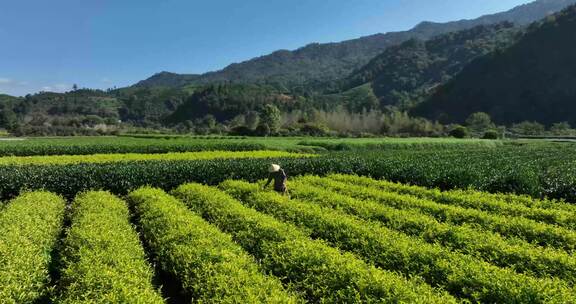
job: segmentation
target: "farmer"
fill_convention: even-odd
[[[275,164],[271,164],[268,169],[269,173],[269,177],[267,182],[264,186],[264,188],[267,187],[274,179],[274,190],[282,194],[287,194],[287,185],[286,187],[287,177],[285,172],[279,165]]]

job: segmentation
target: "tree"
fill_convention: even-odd
[[[531,135],[529,136],[539,135],[543,134],[545,131],[545,126],[537,122],[533,122],[525,121],[520,123],[512,125],[512,129],[515,133],[523,135]]]
[[[96,125],[104,123],[104,119],[99,116],[95,115],[88,115],[82,120],[82,124],[92,127],[96,126]]]
[[[466,127],[459,125],[457,125],[453,127],[453,128],[449,133],[449,135],[455,138],[464,138],[468,137],[469,133],[469,131]]]
[[[567,122],[561,122],[553,124],[550,130],[554,135],[569,135],[574,132],[573,131],[569,123]]]
[[[466,120],[466,125],[473,131],[479,133],[481,133],[493,127],[494,125],[491,120],[491,119],[490,115],[484,112],[478,112],[471,114]]]
[[[217,122],[215,118],[212,114],[206,114],[202,119],[201,127],[205,127],[210,130],[214,129],[216,126]]]
[[[281,117],[281,112],[276,106],[271,104],[266,104],[263,108],[260,114],[260,125],[267,125],[271,133],[276,133],[280,129]]]
[[[4,104],[0,104],[0,128],[11,129],[13,128],[17,121],[17,117],[14,111],[8,105]]]
[[[266,136],[270,135],[271,131],[268,125],[268,124],[263,123],[259,125],[258,126],[253,133],[258,136]]]
[[[250,111],[246,113],[244,117],[245,122],[245,126],[250,129],[253,130],[259,125],[260,121],[260,117],[258,112],[252,111]]]
[[[78,90],[78,85],[77,84],[73,84],[72,88],[74,92],[75,91]]]
[[[499,132],[496,130],[489,130],[485,132],[482,138],[485,139],[495,140],[499,138]]]

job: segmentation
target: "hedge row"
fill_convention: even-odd
[[[379,189],[388,192],[393,192],[415,196],[420,198],[432,200],[440,203],[476,209],[502,215],[519,216],[534,220],[566,227],[572,229],[576,228],[576,210],[570,211],[556,208],[560,207],[565,209],[565,203],[559,202],[552,204],[548,201],[543,207],[536,205],[538,201],[534,202],[530,207],[516,201],[509,202],[502,200],[483,192],[462,190],[442,191],[435,189],[429,189],[421,187],[407,185],[380,180],[376,180],[364,177],[345,175],[332,175],[328,178],[338,181]]]
[[[523,218],[498,215],[479,210],[450,205],[441,204],[430,200],[421,199],[416,197],[406,196],[402,201],[398,201],[396,195],[376,189],[368,188],[353,184],[334,181],[328,182],[317,180],[316,184],[349,196],[361,199],[371,200],[400,209],[417,209],[421,212],[432,216],[442,222],[459,225],[464,224],[470,224],[477,225],[489,231],[495,232],[507,237],[516,237],[538,245],[572,251],[576,249],[576,231],[554,225],[546,224]]]
[[[166,161],[193,160],[233,159],[257,158],[304,157],[310,157],[314,155],[290,153],[283,151],[203,151],[199,152],[164,153],[158,154],[137,154],[133,153],[123,154],[106,154],[84,155],[37,156],[31,156],[21,157],[17,156],[11,157],[0,157],[0,166],[14,166],[37,165],[62,165],[84,163],[108,163],[138,161],[158,161],[162,160]]]
[[[72,204],[71,226],[68,230],[63,249],[63,266],[59,288],[59,294],[54,301],[60,303],[163,303],[163,299],[152,284],[153,271],[146,261],[146,257],[137,233],[129,222],[130,216],[126,203],[118,198],[106,192],[87,192],[79,195]]]
[[[467,299],[473,302],[490,303],[557,303],[576,300],[576,296],[565,282],[551,279],[535,278],[515,273],[509,269],[503,269],[463,254],[451,252],[440,246],[427,243],[368,221],[364,221],[329,208],[322,208],[315,204],[291,200],[287,197],[274,193],[259,191],[259,185],[236,181],[228,181],[220,185],[223,189],[246,204],[260,211],[296,225],[309,229],[312,236],[326,240],[334,246],[356,253],[381,268],[402,273],[407,276],[421,276],[429,285],[442,287],[456,297]]]
[[[365,200],[359,200],[330,191],[320,186],[312,186],[313,182],[322,178],[306,176],[291,182],[291,189],[290,193],[293,198],[340,210],[363,219],[377,221],[392,229],[400,231],[406,234],[419,237],[429,243],[438,243],[450,249],[474,256],[501,267],[510,267],[519,272],[532,274],[542,277],[557,277],[567,281],[572,284],[576,283],[576,259],[566,252],[549,248],[543,248],[518,240],[512,241],[492,232],[466,225],[458,226],[439,222],[431,216],[420,213],[415,210],[399,210],[376,202]],[[406,198],[396,193],[396,200],[400,203]],[[328,184],[330,181],[325,179]]]
[[[213,151],[246,151],[261,150],[266,149],[264,145],[247,141],[229,140],[197,139],[186,138],[176,139],[145,139],[122,137],[68,137],[64,138],[37,138],[3,142],[0,146],[0,156],[22,156],[45,155],[83,155],[98,154],[121,153],[157,153],[180,152]]]
[[[139,224],[146,242],[161,269],[177,280],[181,285],[181,292],[185,302],[250,303],[297,303],[298,299],[284,291],[279,280],[261,274],[256,262],[238,245],[233,242],[230,236],[224,233],[187,209],[183,203],[159,189],[142,188],[129,194],[128,198],[135,208]]]
[[[47,296],[48,286],[50,282],[49,267],[52,261],[52,253],[61,231],[64,217],[65,201],[57,195],[45,192],[35,192],[24,194],[13,200],[4,208],[0,210],[0,303],[31,303]]]
[[[461,150],[432,149],[424,151],[391,151],[356,153],[333,153],[306,159],[285,158],[268,160],[258,159],[215,160],[151,161],[124,162],[109,164],[75,164],[59,166],[42,165],[36,166],[0,166],[0,198],[5,199],[17,195],[21,189],[45,189],[71,197],[79,192],[91,189],[105,189],[121,195],[146,184],[167,190],[187,182],[197,182],[215,184],[227,179],[243,179],[254,181],[267,176],[266,168],[270,162],[280,163],[290,176],[310,174],[323,175],[334,173],[353,174],[444,189],[460,188],[465,189],[470,187],[491,192],[511,192],[528,194],[537,197],[545,195],[576,202],[576,167],[569,165],[576,160],[576,154],[570,146],[554,146],[541,148],[503,147],[492,149],[471,149]]]
[[[4,199],[16,196],[24,189],[44,189],[61,194],[70,199],[80,192],[95,189],[101,189],[108,190],[116,194],[125,194],[140,187],[148,185],[166,190],[172,189],[187,182],[196,182],[213,185],[229,178],[255,180],[268,176],[267,168],[270,163],[278,163],[284,166],[290,174],[304,173],[313,166],[324,166],[324,162],[307,159],[286,159],[239,159],[175,161],[149,161],[94,164],[76,164],[57,166],[0,166],[0,198]]]
[[[281,278],[286,285],[302,294],[308,302],[345,303],[372,302],[439,303],[454,303],[455,299],[445,294],[437,292],[416,280],[407,280],[394,273],[382,271],[363,262],[350,254],[345,254],[319,241],[313,241],[295,227],[281,222],[246,207],[217,189],[196,184],[179,186],[173,193],[205,218],[231,235],[237,243],[259,260],[263,269]]]
[[[369,150],[385,150],[389,149],[398,150],[427,149],[451,149],[474,148],[493,148],[504,145],[503,141],[494,140],[472,139],[465,140],[450,138],[418,138],[414,139],[394,138],[387,138],[383,139],[358,139],[354,140],[346,139],[332,139],[310,140],[303,140],[297,143],[304,146],[315,146],[322,147],[330,151],[345,151],[356,150],[360,151]]]

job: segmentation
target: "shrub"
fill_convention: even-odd
[[[409,197],[399,202],[396,197],[378,189],[368,188],[357,185],[361,183],[362,178],[356,178],[357,182],[353,184],[341,182],[325,183],[321,183],[321,186],[360,199],[366,199],[375,201],[398,208],[405,209],[418,209],[422,213],[430,215],[439,220],[445,222],[458,225],[463,224],[473,224],[484,229],[498,233],[506,237],[516,237],[537,245],[560,249],[568,251],[572,251],[576,249],[576,232],[562,227],[538,222],[524,218],[515,218],[512,222],[509,217],[498,214],[491,214],[484,211],[442,204],[431,200],[425,200]]]
[[[571,294],[571,289],[565,283],[549,279],[535,279],[529,276],[520,275],[509,269],[503,269],[464,254],[453,252],[439,245],[426,243],[421,240],[382,226],[370,221],[364,221],[334,209],[321,207],[311,203],[291,200],[287,197],[276,193],[262,192],[258,185],[237,181],[227,181],[220,186],[235,197],[242,200],[246,205],[262,212],[311,231],[315,238],[326,240],[333,246],[352,252],[381,268],[402,273],[406,276],[420,276],[430,285],[442,287],[455,296],[468,299],[473,302],[482,302],[515,303],[519,302],[542,303],[563,301],[568,299],[576,300],[576,296]]]
[[[125,202],[107,192],[89,192],[78,195],[72,206],[72,224],[68,231],[64,245],[63,260],[64,267],[59,287],[60,293],[56,301],[60,303],[163,303],[163,299],[154,288],[152,284],[153,271],[147,263],[144,251],[140,243],[138,235],[130,223],[130,216],[128,208]]]
[[[485,139],[495,140],[499,138],[499,132],[495,130],[490,130],[485,132],[482,138]]]
[[[332,183],[331,178],[326,178],[307,176],[291,182],[290,193],[292,198],[315,203],[322,206],[342,210],[348,214],[357,216],[363,219],[377,221],[390,228],[422,239],[429,243],[437,243],[450,249],[474,256],[501,267],[513,267],[517,272],[532,274],[541,277],[557,277],[570,282],[574,282],[576,273],[576,260],[563,250],[545,249],[527,242],[522,242],[518,240],[511,241],[496,233],[480,228],[443,223],[431,216],[412,209],[402,210],[374,201],[357,199],[331,191],[324,185]],[[495,203],[495,200],[485,199],[480,204],[466,203],[459,200],[463,197],[451,192],[442,192],[379,181],[364,179],[360,181],[353,176],[343,176],[338,175],[333,178],[354,184],[358,184],[385,192],[390,198],[399,202],[414,199],[408,195],[392,192],[407,190],[415,196],[424,196],[433,195],[438,200],[448,204],[459,204],[480,208],[491,201],[494,207],[500,206],[502,211],[504,207]],[[553,212],[558,215],[566,215],[566,212]],[[477,193],[477,197],[481,198],[483,193]],[[506,203],[512,207],[517,205]],[[553,215],[552,211],[546,214]]]
[[[466,127],[462,126],[455,126],[449,133],[450,136],[456,138],[465,138],[469,136],[469,131]]]
[[[214,185],[228,179],[243,179],[254,182],[268,175],[266,168],[271,163],[279,163],[290,176],[310,174],[322,175],[333,173],[354,174],[429,187],[437,187],[444,190],[458,188],[465,189],[511,191],[536,197],[544,196],[576,202],[576,173],[570,164],[576,160],[576,154],[571,144],[526,145],[522,146],[509,145],[480,149],[463,145],[453,148],[432,146],[413,149],[403,143],[402,151],[376,146],[381,150],[365,151],[358,153],[354,151],[324,154],[317,157],[305,158],[178,160],[133,161],[97,164],[0,166],[0,199],[14,198],[22,189],[46,189],[72,198],[76,193],[91,189],[105,189],[117,194],[123,194],[145,185],[149,185],[167,190],[188,182],[197,182]],[[346,144],[341,149],[356,148]],[[493,141],[480,141],[486,144],[498,143]]]
[[[325,126],[316,124],[312,124],[308,123],[310,124],[305,124],[301,126],[299,131],[302,135],[315,136],[326,136],[331,131]]]
[[[239,126],[232,128],[229,133],[230,135],[237,136],[250,136],[254,135],[254,131],[251,129],[245,126]]]
[[[39,300],[47,295],[49,281],[49,266],[52,261],[52,253],[62,228],[64,216],[65,201],[57,195],[45,192],[32,192],[23,194],[13,200],[4,208],[0,207],[0,303],[32,303]]]
[[[129,194],[129,198],[135,208],[144,237],[162,270],[180,282],[186,302],[206,302],[231,303],[235,302],[256,303],[296,303],[297,299],[283,290],[280,281],[272,277],[266,276],[261,273],[255,260],[251,257],[238,245],[233,242],[231,237],[205,221],[200,217],[187,209],[183,203],[159,189],[142,188]]]
[[[408,280],[394,273],[380,270],[363,262],[350,254],[344,254],[322,242],[309,240],[308,235],[292,226],[243,206],[237,201],[217,189],[196,184],[188,184],[177,188],[173,193],[180,198],[193,210],[197,212],[221,229],[231,234],[234,240],[258,259],[264,269],[283,279],[284,283],[290,286],[305,296],[305,300],[312,302],[340,303],[347,302],[427,302],[450,303],[455,302],[453,298],[443,293],[435,292],[431,287],[413,279]]]

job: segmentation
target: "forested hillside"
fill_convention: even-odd
[[[190,89],[160,88],[127,88],[110,91],[83,89],[62,93],[43,92],[23,97],[13,97],[5,95],[0,95],[0,128],[8,129],[17,134],[30,134],[41,135],[58,134],[67,135],[85,132],[92,134],[98,130],[105,132],[115,129],[117,125],[128,123],[132,125],[154,127],[160,127],[163,119],[176,110],[179,105],[183,103],[190,94]],[[89,133],[85,128],[90,128]]]
[[[501,24],[491,25],[482,25],[466,30],[441,35],[427,41],[412,39],[398,46],[391,47],[372,60],[365,66],[355,72],[343,81],[343,89],[349,89],[363,84],[370,83],[382,106],[393,106],[402,109],[408,109],[412,107],[427,95],[432,88],[447,81],[461,71],[463,67],[477,57],[508,46],[513,43],[521,30],[517,28],[511,23],[506,22]]]
[[[162,72],[131,87],[109,90],[78,89],[64,93],[41,92],[23,97],[0,96],[0,128],[17,135],[37,135],[108,134],[122,128],[170,129],[183,132],[222,133],[243,127],[241,134],[252,134],[259,127],[268,133],[269,123],[260,122],[273,105],[273,115],[280,117],[271,130],[279,130],[278,124],[282,124],[287,134],[324,134],[329,131],[398,135],[439,135],[446,130],[434,120],[446,123],[463,122],[470,114],[481,111],[489,113],[498,124],[510,125],[519,121],[532,120],[549,124],[562,121],[576,122],[576,118],[568,117],[576,94],[574,81],[575,27],[572,22],[573,8],[557,16],[548,16],[576,0],[538,0],[503,13],[447,23],[423,22],[410,31],[374,35],[339,43],[311,44],[295,51],[282,51],[230,66],[220,71],[199,75],[184,75]],[[525,26],[529,22],[548,15],[546,22]]]
[[[490,54],[475,61],[464,69],[455,79],[439,89],[431,98],[415,110],[415,114],[451,122],[462,122],[472,113],[481,111],[489,113],[497,123],[506,124],[528,120],[549,124],[562,121],[576,123],[575,113],[576,109],[576,6],[572,6],[559,14],[548,17],[545,21],[532,25],[520,41],[508,49]]]
[[[575,2],[576,0],[538,0],[531,3],[517,7],[506,12],[484,16],[471,20],[463,20],[446,23],[423,22],[409,31],[379,34],[341,42],[320,44],[314,43],[294,51],[280,50],[271,54],[231,65],[219,71],[207,73],[202,75],[181,75],[163,72],[138,83],[139,87],[168,86],[176,87],[191,84],[201,84],[231,81],[245,83],[273,85],[281,89],[288,89],[302,91],[329,91],[335,88],[330,85],[332,81],[344,78],[352,72],[364,65],[387,48],[401,43],[410,39],[426,40],[440,34],[468,29],[480,25],[488,25],[507,21],[519,25],[525,25],[558,11]]]

